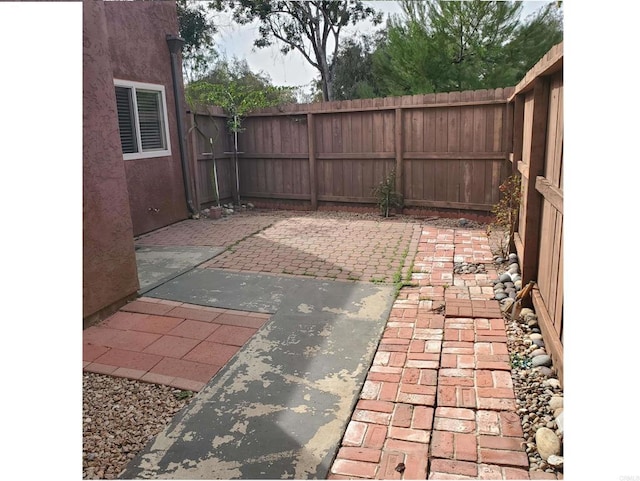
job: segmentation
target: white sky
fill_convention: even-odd
[[[261,71],[268,74],[275,85],[296,86],[306,86],[318,76],[317,70],[310,66],[299,52],[293,51],[285,56],[281,54],[277,45],[267,48],[258,49],[253,46],[253,42],[258,36],[258,22],[243,27],[233,23],[228,14],[218,14],[214,21],[220,31],[215,37],[216,47],[219,53],[229,58],[235,56],[241,59],[246,59],[252,71]],[[370,1],[364,3],[369,4],[378,10],[384,12],[385,18],[380,26],[374,27],[370,22],[362,23],[357,26],[346,29],[340,38],[344,38],[363,32],[370,32],[384,25],[389,15],[402,13],[399,3],[395,1]],[[550,1],[524,1],[522,15],[525,17]]]

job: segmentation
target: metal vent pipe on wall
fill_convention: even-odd
[[[193,204],[190,185],[190,181],[191,177],[189,168],[188,153],[185,146],[185,130],[183,120],[184,109],[182,103],[182,94],[179,89],[178,66],[178,53],[180,53],[185,42],[182,38],[170,34],[166,34],[166,39],[170,53],[174,97],[179,137],[179,145],[182,169],[184,186],[187,204],[187,206],[191,214],[196,214],[196,210]]]

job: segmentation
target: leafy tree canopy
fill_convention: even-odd
[[[216,62],[207,75],[187,86],[185,92],[188,102],[194,109],[199,105],[215,105],[223,108],[231,117],[229,126],[232,131],[240,130],[240,122],[245,115],[254,110],[282,104],[295,102],[294,89],[289,87],[278,87],[272,85],[269,76],[261,72],[257,73],[252,72],[246,61],[234,58],[230,61],[224,59]]]
[[[554,45],[562,41],[563,33],[561,6],[554,2],[546,5],[525,19],[521,20],[521,2],[487,1],[448,1],[436,0],[418,1],[402,0],[403,14],[390,19],[384,29],[372,40],[367,38],[359,42],[351,39],[342,45],[333,61],[335,67],[334,94],[339,99],[413,94],[514,86],[538,60]]]
[[[196,77],[203,74],[207,70],[208,66],[217,56],[214,46],[214,36],[216,32],[216,27],[208,16],[208,11],[203,3],[192,0],[177,0],[176,4],[178,17],[180,36],[185,40],[185,44],[183,48],[183,65],[186,78],[191,81]]]
[[[342,43],[335,58],[333,59],[334,79],[332,85],[332,99],[337,100],[342,100],[364,98],[373,98],[382,94],[373,69],[373,55],[376,39],[371,36],[363,36],[359,38],[349,38]]]
[[[280,45],[283,55],[296,50],[319,72],[324,100],[331,100],[332,91],[333,69],[329,59],[332,55],[335,58],[339,45],[340,35],[346,25],[354,25],[361,20],[370,19],[376,24],[381,21],[381,14],[359,0],[323,1],[315,1],[223,0],[215,0],[209,4],[218,11],[227,10],[232,11],[234,20],[241,24],[247,24],[257,20],[259,24],[259,37],[254,41],[254,45],[260,48],[271,46],[275,41]]]

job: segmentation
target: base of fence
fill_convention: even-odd
[[[534,308],[538,318],[538,322],[545,344],[545,346],[552,360],[553,366],[557,373],[558,378],[561,384],[564,385],[563,372],[563,345],[559,335],[554,326],[553,321],[544,302],[542,295],[536,285],[531,292],[531,296]]]
[[[447,218],[462,218],[482,224],[490,224],[494,219],[492,215],[484,211],[477,211],[457,209],[443,209],[411,206],[403,208],[398,214],[410,216],[419,219],[426,219],[434,217]],[[310,201],[297,200],[293,199],[270,199],[262,198],[242,197],[242,202],[253,204],[255,208],[272,210],[313,211]],[[327,201],[319,201],[317,210],[321,212],[345,212],[365,214],[377,214],[380,212],[378,206],[374,204],[356,203],[350,202],[346,203]]]

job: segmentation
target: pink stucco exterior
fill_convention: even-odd
[[[135,295],[139,286],[138,281],[126,176],[119,136],[108,36],[103,3],[89,0],[83,4],[83,318],[86,322],[113,306],[123,302],[128,298]]]
[[[117,79],[163,85],[165,89],[171,149],[171,156],[125,161],[125,165],[134,235],[145,233],[187,218],[188,214],[183,182],[169,49],[166,42],[166,34],[178,35],[178,25],[175,2],[171,1],[151,2],[134,1],[130,2],[104,2],[113,77]],[[178,73],[180,91],[183,91],[181,71]]]
[[[84,326],[95,322],[137,295],[138,281],[133,237],[188,218],[188,212],[182,174],[170,55],[166,40],[166,34],[179,35],[175,2],[108,2],[85,0],[83,4],[83,304]],[[114,79],[164,85],[171,151],[169,156],[144,159],[124,160],[120,141],[114,83]],[[178,71],[179,87],[182,93],[182,73]]]

